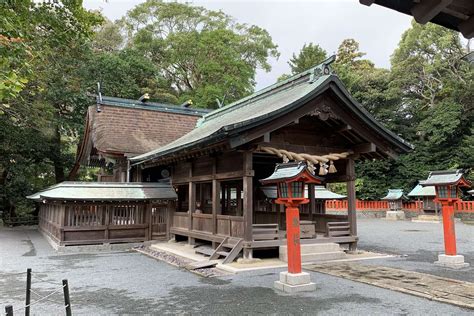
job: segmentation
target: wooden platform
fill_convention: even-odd
[[[190,230],[179,228],[174,228],[174,227],[169,230],[173,234],[204,240],[221,243],[225,238],[227,236],[198,231],[194,230]],[[317,238],[307,239],[301,239],[301,244],[329,243],[333,242],[340,244],[346,244],[353,243],[358,241],[358,236],[336,236],[330,237],[318,236]],[[263,248],[274,248],[278,247],[287,243],[286,238],[282,237],[284,235],[284,231],[280,231],[277,235],[281,237],[279,239],[265,240],[255,240],[250,243],[250,248],[254,249]]]

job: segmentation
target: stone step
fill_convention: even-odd
[[[341,251],[339,244],[335,243],[319,243],[317,244],[301,244],[301,254],[310,254],[319,253],[334,252]],[[282,253],[286,254],[287,252],[287,245],[283,245],[279,247],[279,252]]]
[[[346,254],[342,251],[337,251],[335,252],[316,253],[308,254],[302,254],[301,257],[302,263],[313,262],[325,261],[334,260],[344,259],[346,258]],[[279,259],[287,263],[287,257],[286,253],[284,254],[280,253]]]

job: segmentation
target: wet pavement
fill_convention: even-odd
[[[204,278],[134,252],[79,254],[56,254],[37,230],[0,228],[0,307],[2,311],[6,304],[13,304],[15,310],[23,306],[26,276],[22,273],[29,267],[33,269],[33,290],[42,296],[61,288],[61,279],[68,279],[70,286],[73,315],[157,314],[208,314],[264,314],[385,315],[389,314],[408,315],[471,315],[473,311],[328,275],[311,272],[312,280],[317,283],[317,291],[290,296],[273,290],[273,281],[278,278],[279,270],[262,270],[217,278]],[[436,231],[442,226],[416,226],[423,223],[396,223],[377,220],[360,220],[361,248],[376,250],[388,245],[389,252],[396,254],[407,254],[408,257],[377,260],[382,265],[391,265],[413,270],[419,269],[448,274],[433,267],[431,263],[442,249],[442,243],[437,245]],[[38,302],[31,307],[31,315],[63,315],[62,296],[60,292],[51,296],[49,301]],[[459,250],[471,264],[474,253],[472,242],[473,226],[458,229],[460,236]],[[472,279],[473,270],[452,272],[460,278]],[[398,232],[405,229],[429,231],[425,232]],[[376,262],[367,259],[364,264]],[[394,236],[384,236],[393,232]]]

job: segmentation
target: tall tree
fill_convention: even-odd
[[[319,64],[327,58],[327,52],[317,44],[311,43],[307,44],[304,44],[298,53],[293,53],[292,58],[288,62],[291,70],[291,74],[283,74],[276,80],[281,81],[286,79],[293,75],[300,73],[314,66]]]
[[[7,65],[6,72],[16,73],[20,79],[22,86],[4,94],[2,105],[7,108],[0,120],[2,150],[0,162],[0,174],[3,196],[2,205],[26,205],[23,195],[40,183],[42,187],[51,180],[62,181],[68,161],[73,156],[71,144],[77,136],[77,132],[83,122],[83,116],[87,97],[81,81],[81,70],[88,52],[88,44],[94,26],[102,20],[97,14],[86,11],[82,6],[82,1],[76,0],[50,1],[38,2],[29,0],[3,1],[1,7],[2,22],[6,24],[8,28],[2,28],[2,38],[25,45],[13,54],[7,57],[7,63],[2,53],[2,65]],[[4,83],[3,71],[0,86]],[[3,20],[4,13],[8,18]]]
[[[165,2],[157,0],[148,0],[129,11],[122,22],[127,32],[127,46],[139,49],[157,65],[164,77],[172,83],[180,100],[192,98],[198,106],[213,108],[217,107],[216,99],[229,103],[242,97],[252,92],[255,84],[255,75],[257,67],[269,71],[268,58],[278,56],[277,48],[267,31],[256,26],[236,23],[231,17],[220,11],[211,11],[204,8],[176,2]]]
[[[319,64],[327,58],[327,52],[317,44],[311,43],[307,44],[304,44],[297,56],[294,52],[292,57],[288,63],[290,67],[292,74],[296,74],[304,71],[314,66]]]

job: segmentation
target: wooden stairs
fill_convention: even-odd
[[[222,263],[225,264],[233,262],[242,250],[243,248],[243,239],[241,238],[225,237],[223,241],[214,250],[209,247],[198,247],[195,252],[198,253],[209,256],[208,262],[214,261],[218,259],[223,259]]]

